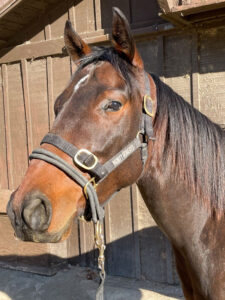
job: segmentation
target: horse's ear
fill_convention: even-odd
[[[113,14],[112,35],[112,42],[115,49],[119,52],[125,54],[129,61],[135,66],[141,68],[143,68],[143,62],[137,50],[131,31],[128,21],[120,9],[119,9],[115,7],[113,9]]]
[[[64,36],[65,45],[68,53],[73,61],[77,61],[79,59],[83,56],[86,55],[91,52],[91,49],[81,38],[74,30],[70,21],[68,20],[67,20],[65,25]]]

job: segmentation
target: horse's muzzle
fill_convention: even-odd
[[[15,230],[16,235],[22,240],[31,241],[35,241],[37,236],[44,236],[44,234],[47,230],[49,226],[51,219],[52,213],[52,209],[51,204],[47,197],[39,192],[35,191],[30,193],[26,195],[22,206],[20,210],[16,209],[13,204],[15,193],[12,194],[9,202],[7,208],[7,213]]]

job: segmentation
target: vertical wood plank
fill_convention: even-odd
[[[102,24],[101,9],[101,0],[94,0],[95,14],[95,18],[96,30],[101,30],[102,28]]]
[[[28,72],[29,76],[28,77],[30,96],[30,104],[31,116],[33,127],[32,125],[33,146],[34,148],[39,146],[40,142],[44,135],[48,132],[49,128],[48,105],[47,82],[46,59],[39,59],[41,60],[32,61],[28,63]]]
[[[87,4],[87,0],[84,0],[80,2],[75,6],[75,19],[76,23],[75,28],[76,26],[76,31],[80,34],[82,33],[85,37],[85,35],[87,32],[87,11],[88,9]]]
[[[95,31],[96,27],[95,29],[95,16],[94,5],[94,1],[92,0],[86,0],[87,2],[87,12],[86,10],[87,16],[87,31],[88,33],[91,32]]]
[[[199,47],[198,51],[199,61],[199,99],[201,112],[209,117],[213,121],[219,124],[225,124],[225,92],[224,94],[225,86],[225,65],[224,61],[225,45],[225,28],[220,29],[212,29],[205,32],[199,35]]]
[[[192,57],[191,55],[192,61],[191,59],[192,63],[191,86],[191,101],[192,105],[200,111],[201,109],[200,105],[199,90],[199,66],[198,39],[198,35],[197,33],[193,33],[192,38]]]
[[[63,91],[66,87],[71,77],[71,70],[70,59],[67,55],[67,57],[56,57],[52,58],[52,62],[53,82],[53,95],[54,101]]]
[[[8,265],[13,264],[15,267],[17,264],[18,255],[17,254],[18,240],[16,240],[14,236],[14,232],[9,220],[9,218],[5,215],[0,214],[0,239],[1,237],[0,244],[0,250],[1,256],[6,257],[3,261],[4,263]]]
[[[130,4],[130,0],[122,0],[124,1],[116,0],[112,0],[110,1],[101,1],[101,18],[102,28],[107,31],[111,31],[112,23],[112,7],[117,7],[121,9],[127,18],[129,23],[131,23],[131,15]]]
[[[145,69],[147,72],[154,73],[158,75],[160,75],[159,70],[161,66],[160,64],[159,66],[159,60],[161,59],[159,55],[160,55],[159,50],[158,40],[156,39],[147,39],[137,43],[138,50],[142,58],[144,63]]]
[[[2,67],[2,74],[3,94],[3,100],[5,112],[5,122],[6,142],[6,148],[7,160],[8,180],[8,187],[9,189],[13,189],[14,182],[13,179],[12,159],[12,154],[11,135],[10,121],[9,110],[9,104],[8,85],[8,74],[7,65],[3,64]]]
[[[132,220],[134,241],[134,252],[135,272],[135,278],[141,279],[141,271],[140,252],[139,234],[138,221],[138,217],[139,213],[138,206],[137,187],[136,185],[132,185],[131,187],[130,185],[130,191],[131,199],[132,207],[131,205],[132,211]]]
[[[105,242],[106,244],[110,243],[111,239],[110,222],[110,213],[111,215],[110,208],[110,203],[107,203],[106,207],[105,205],[105,215],[104,226],[105,238]]]
[[[157,1],[155,1],[141,0],[140,2],[135,0],[130,0],[131,22],[133,26],[134,24],[136,28],[138,27],[142,27],[157,24],[163,21],[159,18],[158,14],[160,10]]]
[[[177,35],[179,36],[165,37],[165,70],[165,82],[187,101],[191,102],[190,80],[191,68],[191,36],[183,35]]]
[[[75,31],[76,31],[76,20],[75,17],[76,19],[75,12],[75,8],[73,4],[69,9],[69,20],[70,20]]]
[[[28,154],[27,147],[27,134],[25,116],[24,96],[23,91],[22,77],[21,70],[21,66],[19,62],[14,64],[8,65],[7,69],[8,71],[8,104],[10,128],[10,133],[12,152],[12,166],[11,166],[13,174],[13,187],[10,187],[10,189],[16,188],[20,184],[23,177],[26,171],[28,164],[28,160],[27,158]]]
[[[65,24],[69,17],[67,11],[64,13],[62,13],[65,8],[62,8],[61,6],[49,13],[50,17],[51,27],[51,38],[55,38],[62,37],[64,33],[64,30]],[[68,4],[65,2],[64,6],[66,6]],[[62,3],[63,5],[63,2]]]
[[[74,221],[72,226],[72,230],[69,238],[67,244],[68,258],[70,263],[74,264],[78,264],[80,259],[80,253],[79,236],[79,232],[78,221]]]
[[[48,102],[49,120],[49,129],[50,129],[53,123],[54,119],[54,101],[53,80],[53,68],[52,57],[47,57],[47,82],[48,98]]]
[[[177,274],[175,270],[175,261],[171,245],[167,238],[164,239],[165,243],[165,247],[166,261],[165,260],[166,266],[166,282],[170,284],[178,284],[179,282],[179,280]]]
[[[137,192],[138,204],[138,218],[139,238],[140,250],[141,272],[141,278],[160,282],[166,282],[167,276],[167,272],[166,259],[165,238],[157,226],[155,222],[150,214],[148,209],[139,191]]]
[[[79,260],[79,264],[82,266],[87,266],[86,261],[86,254],[86,239],[85,226],[83,221],[78,220],[78,226],[79,244],[79,256],[80,254]]]
[[[122,190],[108,203],[110,215],[106,218],[106,240],[108,241],[106,250],[106,254],[107,258],[106,265],[108,271],[112,275],[119,275],[124,276],[135,277],[135,267],[134,240],[132,224],[132,215],[130,195],[130,189],[129,187]]]
[[[31,112],[30,99],[29,92],[28,77],[27,64],[27,60],[23,59],[24,60],[21,60],[22,81],[23,87],[23,93],[25,108],[25,114],[27,130],[27,137],[28,153],[31,153],[34,147],[33,146],[33,142],[32,123]]]
[[[163,36],[159,36],[158,38],[157,36],[158,52],[158,61],[157,59],[158,65],[158,71],[157,75],[161,77],[160,78],[163,82],[165,81],[164,72],[164,38]]]
[[[3,92],[3,87],[2,72],[2,68],[0,71],[0,171],[1,169],[0,176],[0,189],[8,189],[8,179],[7,160],[7,153],[6,136],[5,117],[4,103]],[[0,200],[1,202],[1,198]]]
[[[87,223],[83,221],[79,221],[80,234],[80,238],[81,264],[85,266],[96,267],[96,260],[94,242],[94,229],[92,221]]]
[[[51,25],[49,24],[48,23],[45,27],[45,38],[46,40],[50,40],[52,35],[51,34]]]

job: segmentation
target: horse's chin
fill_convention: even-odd
[[[27,242],[44,243],[57,243],[65,241],[69,236],[71,232],[72,228],[72,220],[70,220],[60,231],[56,232],[47,232],[49,231],[41,232],[34,232],[27,230],[24,232],[17,232],[16,230],[15,234],[17,237],[23,241]]]

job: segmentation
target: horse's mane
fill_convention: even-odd
[[[153,75],[157,88],[157,112],[155,122],[155,128],[161,128],[163,123],[165,127],[165,134],[163,139],[162,152],[162,168],[170,168],[170,174],[174,177],[177,182],[183,180],[197,197],[209,208],[213,210],[220,211],[225,209],[225,131],[218,125],[214,123],[193,107],[180,96],[173,91],[170,87],[163,83],[160,79]]]

